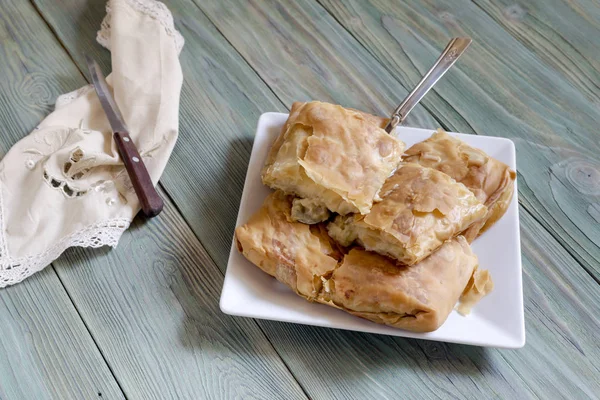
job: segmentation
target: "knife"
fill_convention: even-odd
[[[130,136],[122,116],[109,90],[103,74],[98,64],[90,56],[85,56],[87,62],[93,85],[113,131],[113,136],[119,153],[122,159],[137,196],[140,202],[143,213],[150,218],[159,214],[163,208],[164,203],[154,187],[148,172],[139,153]]]

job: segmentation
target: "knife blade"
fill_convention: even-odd
[[[128,131],[121,113],[112,96],[109,89],[104,76],[97,62],[87,55],[85,55],[86,60],[93,84],[104,111],[114,132],[123,132]]]
[[[94,59],[85,54],[92,82],[101,104],[109,122],[113,132],[113,136],[118,150],[140,203],[142,210],[147,217],[153,217],[157,215],[161,212],[164,205],[163,201],[155,189],[151,179],[142,158],[132,140],[126,125],[118,107],[109,89],[101,69]]]

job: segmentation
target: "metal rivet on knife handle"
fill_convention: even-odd
[[[153,217],[160,213],[163,207],[163,201],[156,190],[144,163],[135,145],[131,139],[123,118],[106,82],[101,70],[97,63],[91,57],[86,56],[93,84],[101,104],[113,131],[113,135],[117,148],[136,194],[140,202],[142,210],[147,217]]]

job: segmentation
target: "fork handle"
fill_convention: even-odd
[[[138,151],[131,138],[127,132],[114,132],[114,139],[137,196],[140,202],[143,213],[150,218],[156,216],[162,211],[164,204],[162,199],[157,192],[154,186],[144,163]]]
[[[403,122],[412,109],[416,106],[423,97],[447,71],[465,51],[472,41],[470,38],[462,37],[451,39],[446,47],[435,63],[411,92],[397,108],[392,115],[385,129],[390,134],[398,124]]]

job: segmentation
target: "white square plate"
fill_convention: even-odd
[[[293,291],[252,264],[232,246],[220,301],[220,308],[225,314],[381,334],[493,347],[518,348],[524,346],[525,338],[521,259],[517,193],[516,189],[508,211],[496,224],[473,243],[473,249],[479,258],[481,268],[490,269],[495,285],[494,291],[480,302],[469,316],[464,317],[453,311],[445,322],[438,330],[428,333],[414,333],[374,323],[325,305],[311,303],[296,295]],[[288,115],[280,113],[265,113],[260,117],[250,160],[236,225],[244,224],[255,211],[259,209],[270,190],[261,183],[260,173],[272,144],[278,135]],[[486,152],[516,170],[515,146],[510,139],[451,133],[467,143]],[[398,136],[408,147],[431,136],[434,130],[398,127]]]

